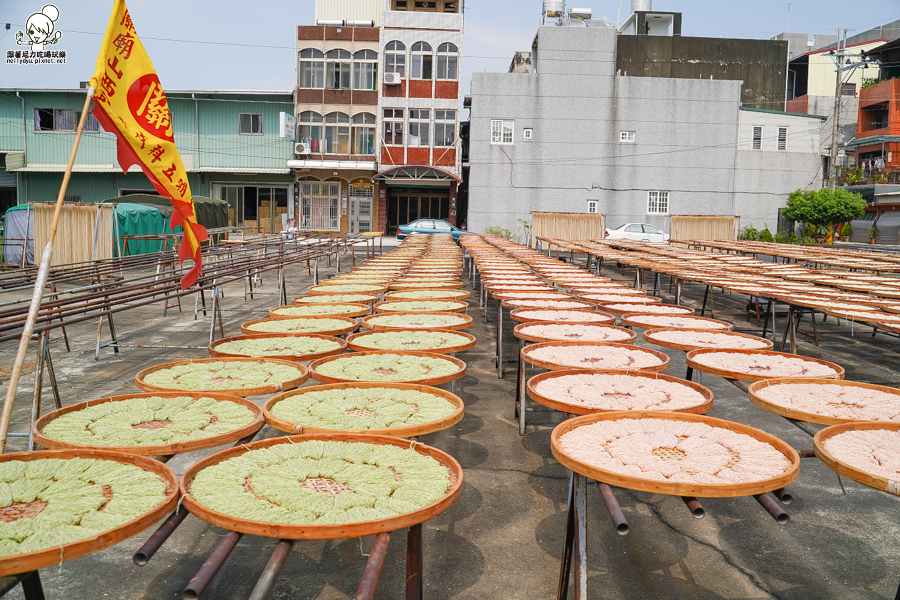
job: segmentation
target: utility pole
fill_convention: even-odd
[[[838,167],[837,163],[839,136],[840,108],[841,104],[842,85],[842,71],[844,50],[846,49],[846,35],[847,29],[838,29],[837,49],[834,55],[836,66],[836,82],[832,137],[831,154],[830,158],[831,164],[831,189],[835,190],[838,177]],[[843,50],[842,47],[842,31],[843,33]]]

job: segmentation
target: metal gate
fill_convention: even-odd
[[[374,187],[372,184],[351,184],[350,193],[349,233],[360,233],[372,231],[373,221],[373,209]]]

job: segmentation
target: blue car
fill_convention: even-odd
[[[424,234],[447,233],[451,234],[454,242],[458,243],[460,235],[471,233],[459,229],[445,220],[425,218],[416,220],[404,225],[399,226],[396,238],[403,241],[409,234],[416,233]]]

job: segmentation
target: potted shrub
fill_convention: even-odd
[[[848,242],[850,241],[851,231],[851,227],[849,223],[845,223],[841,231],[841,236],[843,241]]]
[[[871,244],[875,244],[877,236],[878,236],[878,229],[876,225],[874,225],[869,228],[868,232]]]

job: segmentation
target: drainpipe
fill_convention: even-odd
[[[195,124],[196,142],[196,146],[195,163],[194,167],[199,173],[200,167],[200,143],[198,102],[196,98],[194,93],[192,93],[192,98],[195,104]]]
[[[24,163],[27,167],[27,129],[26,124],[25,101],[23,96],[17,90],[16,96],[20,98],[22,107],[23,131],[23,141]],[[28,200],[27,193],[27,171],[23,176],[25,192],[25,203],[26,205]]]

